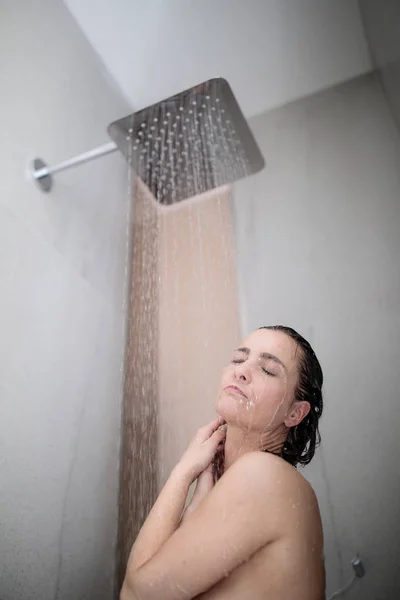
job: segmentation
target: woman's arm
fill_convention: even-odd
[[[135,572],[158,552],[163,545],[170,537],[179,525],[187,496],[191,482],[187,474],[178,465],[172,472],[140,531],[131,551],[128,564],[128,570]]]
[[[213,466],[210,464],[199,476],[196,483],[196,488],[190,503],[185,510],[180,521],[181,526],[195,511],[199,507],[201,503],[214,486]]]
[[[191,517],[179,527],[152,558],[138,570],[128,570],[122,600],[190,600],[209,589],[247,560],[262,547],[280,538],[288,516],[293,513],[293,501],[304,505],[305,515],[310,504],[305,487],[300,485],[294,470],[280,459],[260,452],[243,455],[215,485]]]
[[[208,425],[200,429],[179,463],[174,469],[147,518],[133,546],[128,563],[128,572],[134,573],[158,552],[179,526],[188,492],[191,485],[201,472],[205,470],[215,456],[218,446],[225,436],[225,430],[221,430],[221,421],[217,419]]]

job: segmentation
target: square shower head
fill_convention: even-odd
[[[227,81],[222,78],[214,78],[110,124],[107,130],[110,136],[157,200],[164,205],[169,205],[235,181],[261,170],[265,165],[263,157]]]

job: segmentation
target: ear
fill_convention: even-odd
[[[306,417],[309,412],[311,408],[309,401],[295,401],[291,407],[284,421],[285,425],[289,428],[297,425]]]

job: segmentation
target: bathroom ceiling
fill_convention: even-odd
[[[251,116],[310,94],[370,70],[371,64],[363,31],[357,0],[90,0],[64,0],[88,39],[123,92],[135,109],[142,108],[209,78],[215,76],[223,76],[229,81],[246,115]]]

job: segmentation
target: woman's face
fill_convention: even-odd
[[[294,394],[298,379],[298,373],[299,349],[295,341],[281,331],[262,329],[252,332],[233,353],[230,364],[225,368],[222,376],[217,403],[217,413],[226,420],[228,424],[235,424],[243,428],[264,431],[274,430],[283,423],[288,427],[296,425],[296,409],[294,399]]]

